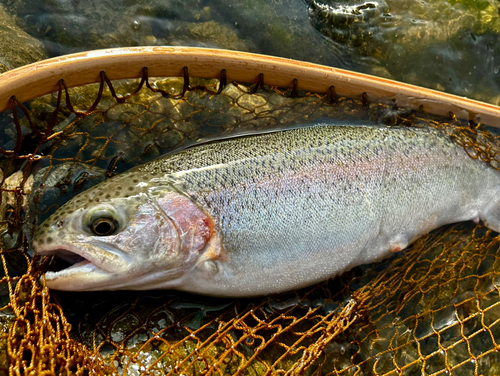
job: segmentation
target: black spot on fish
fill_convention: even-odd
[[[53,238],[52,237],[48,237],[47,239],[47,243],[52,243],[53,242]]]
[[[40,244],[44,244],[44,239],[42,238],[38,240],[39,245]],[[41,233],[42,235],[44,234],[42,233]]]
[[[133,191],[134,189],[135,188],[131,186],[129,187],[128,188],[129,191]]]
[[[106,194],[105,198],[108,199],[111,197],[110,194]]]
[[[133,179],[133,183],[138,183],[138,179]]]

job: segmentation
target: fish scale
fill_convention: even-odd
[[[45,274],[48,287],[67,290],[129,289],[169,288],[216,296],[248,296],[269,294],[299,288],[329,278],[360,264],[374,262],[404,248],[419,237],[439,226],[460,221],[482,219],[491,229],[500,230],[500,174],[483,162],[472,159],[442,131],[437,129],[363,126],[331,126],[324,125],[238,138],[197,146],[137,167],[90,189],[75,197],[51,216],[35,235],[34,250],[41,254],[58,254],[62,250],[75,253],[87,260],[68,269]],[[116,223],[118,227],[109,235],[96,237],[89,222],[100,224],[99,214],[106,223],[103,229]]]

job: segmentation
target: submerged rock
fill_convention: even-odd
[[[33,190],[28,197],[28,201],[30,206],[29,212],[30,216],[26,220],[25,232],[29,235],[32,231],[29,227],[33,222],[40,223],[54,211],[75,195],[105,180],[106,170],[80,163],[65,163],[55,166],[49,166],[41,168],[34,177],[30,176]]]
[[[282,0],[278,1],[256,0],[252,1],[212,0],[213,8],[217,10],[227,23],[235,26],[240,33],[257,48],[251,52],[260,53],[346,68],[353,67],[349,55],[349,51],[340,44],[324,38],[311,27],[308,20],[307,8],[303,1]]]
[[[100,48],[145,45],[170,45],[199,46],[241,50],[286,57],[345,67],[349,66],[350,60],[346,56],[346,50],[340,51],[338,44],[324,38],[312,28],[309,23],[306,5],[300,1],[282,1],[270,2],[263,0],[247,2],[238,2],[223,0],[198,1],[164,0],[116,2],[111,0],[79,2],[64,0],[50,0],[43,3],[27,0],[36,3],[29,7],[19,0],[0,0],[10,3],[22,21],[27,32],[44,42],[51,55],[58,55]]]
[[[0,375],[9,375],[9,366],[10,360],[8,354],[8,336],[9,330],[12,325],[14,320],[12,316],[6,315],[0,315]]]
[[[47,58],[46,52],[42,43],[25,32],[17,25],[14,19],[1,4],[0,6],[0,73]]]
[[[245,43],[242,39],[237,30],[229,25],[216,22],[212,20],[211,21],[203,22],[190,23],[186,25],[187,32],[186,34],[192,38],[192,42],[197,42],[202,46],[211,47],[216,46],[228,49],[244,51],[254,50],[256,48],[250,43]]]
[[[9,215],[9,211],[13,211],[21,208],[25,208],[28,202],[27,196],[31,193],[33,183],[33,176],[29,175],[26,179],[22,171],[18,171],[3,180],[3,172],[0,170],[1,193],[0,206],[0,219],[8,219]]]
[[[326,37],[350,49],[354,60],[361,71],[494,103],[499,103],[500,79],[498,75],[500,67],[496,61],[500,58],[498,52],[500,47],[497,34],[500,29],[500,21],[497,7],[493,6],[490,1],[454,1],[448,0],[430,1],[412,0],[408,1],[386,0],[363,1],[359,0],[308,0],[310,21],[314,28]]]
[[[60,0],[45,1],[42,9],[37,8],[33,11],[21,6],[16,8],[29,33],[44,41],[51,54],[57,55],[86,50],[125,46],[152,45],[179,45],[206,46],[249,51],[249,44],[243,41],[234,26],[221,22],[216,11],[195,0],[184,1],[176,0],[165,1],[157,0],[151,1],[139,0],[131,2],[116,2],[111,0],[83,2]]]

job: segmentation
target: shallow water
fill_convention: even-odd
[[[365,1],[353,0],[263,0],[243,1],[221,0],[164,0],[118,2],[110,0],[100,1],[40,0],[0,0],[19,25],[32,36],[41,41],[50,57],[75,52],[101,48],[148,45],[173,45],[213,47],[248,51],[308,61],[377,75],[495,103],[500,101],[500,54],[498,2],[494,0],[410,0],[406,1],[388,0]]]

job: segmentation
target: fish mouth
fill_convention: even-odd
[[[33,247],[36,253],[42,256],[55,256],[53,261],[50,263],[49,268],[45,274],[45,279],[47,283],[57,280],[65,280],[71,277],[80,278],[84,275],[110,275],[123,267],[123,261],[117,256],[90,244],[75,244],[71,243],[46,245],[43,246],[35,241]]]
[[[113,284],[117,282],[119,276],[110,270],[114,268],[119,269],[119,265],[108,265],[104,259],[107,257],[106,252],[94,250],[92,246],[79,244],[77,245],[70,244],[60,245],[49,248],[37,247],[35,242],[34,247],[36,253],[42,256],[54,256],[50,262],[48,269],[41,278],[47,287],[54,290],[71,291],[85,291],[113,289]]]
[[[43,256],[53,256],[53,257],[45,274],[45,279],[47,283],[62,278],[84,273],[90,273],[99,269],[103,270],[97,266],[98,265],[87,257],[83,256],[79,253],[74,252],[67,249],[57,248],[59,249],[45,250],[36,250],[37,253]]]
[[[54,250],[49,253],[38,253],[45,256],[53,256],[53,258],[49,264],[49,267],[46,273],[46,279],[52,279],[56,278],[65,274],[70,274],[74,272],[79,272],[83,268],[88,270],[89,268],[94,269],[98,267],[86,258],[78,254],[72,252],[65,249],[58,249]]]

